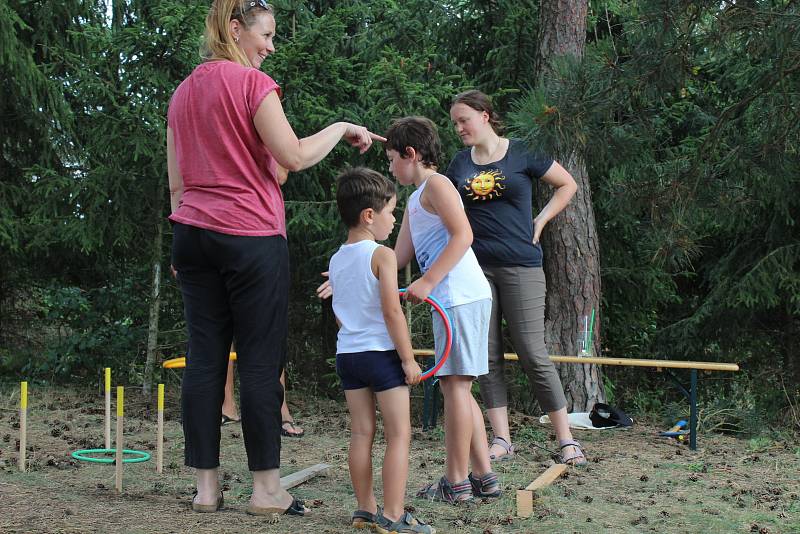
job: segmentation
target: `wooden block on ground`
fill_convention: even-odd
[[[280,480],[282,489],[287,490],[301,484],[310,479],[320,475],[327,474],[328,469],[332,466],[328,464],[318,464],[283,477]]]
[[[517,510],[517,516],[521,518],[527,518],[532,515],[533,505],[533,492],[525,490],[517,490],[516,494]]]
[[[568,467],[566,464],[556,464],[551,466],[543,473],[523,490],[517,490],[517,513],[518,517],[526,518],[532,515],[534,495],[534,491],[540,489],[549,485],[564,474]]]

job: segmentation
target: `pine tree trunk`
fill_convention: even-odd
[[[551,221],[543,232],[544,266],[547,282],[545,338],[550,354],[577,354],[577,341],[584,324],[584,317],[595,313],[591,355],[600,355],[600,292],[601,288],[599,248],[589,180],[583,156],[572,145],[559,147],[554,157],[572,174],[578,185],[578,192],[566,209]],[[556,57],[571,54],[579,57],[583,55],[586,32],[587,0],[542,0],[540,8],[539,32],[536,71],[541,78],[549,75],[551,61]],[[595,402],[601,402],[605,399],[601,372],[598,366],[588,365],[560,364],[559,371],[567,399],[567,411],[588,411]],[[536,199],[539,209],[545,205],[553,193],[546,184],[538,183]]]
[[[151,394],[152,390],[153,371],[155,366],[157,344],[159,329],[159,316],[161,300],[160,286],[161,278],[161,268],[163,237],[163,214],[160,209],[156,209],[156,233],[152,258],[152,269],[153,277],[149,312],[148,331],[145,366],[143,377],[143,394],[147,397]],[[160,206],[163,199],[163,192],[159,190],[156,194],[156,206]]]

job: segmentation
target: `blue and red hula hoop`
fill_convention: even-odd
[[[425,300],[440,316],[444,324],[446,335],[446,340],[444,349],[441,355],[437,355],[437,362],[433,367],[423,372],[421,376],[421,380],[425,380],[433,376],[444,364],[449,356],[452,345],[452,330],[450,317],[443,305],[433,296],[429,296]],[[400,297],[404,297],[407,290],[405,287],[399,290]]]

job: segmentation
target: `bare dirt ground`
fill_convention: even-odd
[[[569,470],[568,475],[542,492],[534,506],[534,516],[525,520],[515,517],[515,490],[527,485],[550,465],[549,455],[535,445],[554,446],[550,428],[539,424],[535,418],[516,413],[511,418],[520,451],[514,460],[495,464],[506,494],[500,499],[460,508],[413,499],[414,491],[442,474],[444,460],[442,427],[425,433],[416,427],[412,447],[407,507],[441,531],[489,534],[541,532],[723,532],[800,533],[800,447],[795,443],[755,442],[717,434],[700,434],[698,451],[656,435],[659,429],[642,423],[627,431],[575,431],[591,460],[589,467]],[[322,462],[333,465],[328,476],[313,479],[291,490],[313,508],[306,518],[284,518],[276,525],[244,513],[250,489],[240,425],[223,426],[221,470],[225,492],[226,509],[216,514],[194,514],[189,508],[194,476],[184,465],[177,387],[168,387],[164,474],[155,473],[155,461],[125,465],[123,494],[114,492],[114,467],[71,460],[72,450],[103,447],[103,400],[97,393],[31,385],[28,423],[29,472],[17,471],[18,391],[8,386],[0,389],[0,532],[181,532],[326,533],[355,532],[348,523],[355,505],[347,469],[348,419],[344,402],[305,399],[293,391],[292,410],[307,432],[301,439],[283,439],[282,475]],[[144,401],[135,391],[126,391],[125,447],[155,452],[155,405]],[[383,449],[380,432],[374,456],[377,480]]]

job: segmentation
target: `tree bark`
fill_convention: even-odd
[[[161,268],[164,225],[162,205],[164,201],[164,187],[158,187],[155,193],[155,208],[153,212],[156,232],[152,255],[152,271],[153,275],[149,313],[146,355],[142,389],[145,396],[149,397],[152,391],[153,372],[155,365],[158,335],[159,331],[159,319],[161,299],[160,285],[161,279]]]
[[[599,248],[589,180],[583,155],[573,146],[565,145],[557,148],[554,156],[572,175],[578,184],[578,192],[566,209],[549,223],[543,232],[544,266],[547,282],[545,340],[551,354],[576,355],[579,334],[584,324],[584,317],[595,313],[591,355],[601,355],[600,328],[601,323],[600,296],[601,286]],[[536,64],[536,72],[540,79],[552,75],[551,62],[559,56],[570,55],[582,57],[586,36],[587,0],[542,0],[540,8],[539,31]],[[589,411],[595,402],[602,402],[605,398],[601,372],[597,366],[589,365],[560,364],[559,371],[567,399],[567,411]],[[546,204],[552,194],[550,187],[540,182],[537,186],[536,202],[540,210]]]
[[[143,394],[148,397],[152,391],[152,382],[153,372],[156,356],[156,349],[157,345],[160,304],[161,259],[160,254],[163,241],[163,224],[159,223],[157,227],[156,241],[154,245],[155,254],[153,260],[153,277],[148,326],[148,334],[145,366],[143,380]]]

